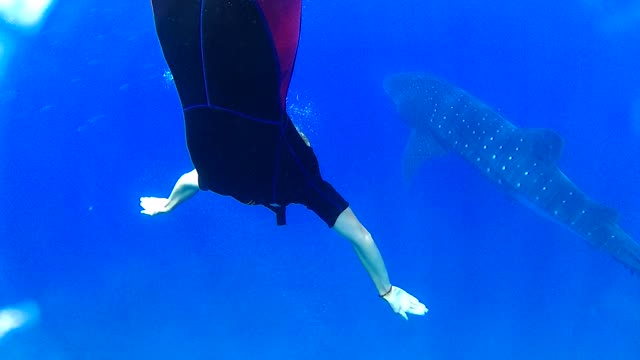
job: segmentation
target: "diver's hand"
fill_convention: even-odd
[[[168,211],[171,210],[167,207],[169,199],[165,198],[147,197],[140,197],[140,205],[143,209],[140,213],[152,216],[162,213],[170,212]]]
[[[407,313],[418,315],[425,315],[429,310],[419,300],[402,289],[393,285],[391,291],[383,297],[389,304],[394,311],[403,317],[408,321]]]

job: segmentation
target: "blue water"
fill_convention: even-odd
[[[417,1],[305,1],[301,45],[289,99],[294,120],[309,137],[319,158],[323,175],[347,198],[380,247],[393,283],[414,294],[430,308],[428,315],[404,321],[381,300],[348,244],[302,206],[290,206],[287,227],[275,227],[273,213],[203,192],[168,215],[150,218],[139,213],[139,196],[167,196],[177,178],[190,169],[178,97],[166,72],[147,1],[60,1],[38,33],[4,30],[14,41],[0,85],[0,308],[28,299],[40,305],[40,322],[9,334],[0,343],[1,360],[148,359],[640,359],[640,279],[572,233],[516,203],[453,154],[426,164],[409,187],[401,181],[400,160],[409,133],[381,88],[384,75],[399,71],[429,71],[463,88],[495,108],[520,127],[551,127],[566,140],[559,166],[588,195],[620,212],[621,226],[640,239],[640,146],[640,70],[640,3],[636,1]]]

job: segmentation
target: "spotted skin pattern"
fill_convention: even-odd
[[[518,128],[488,106],[461,89],[426,73],[401,73],[388,76],[384,83],[385,90],[396,106],[401,117],[412,129],[412,134],[406,149],[403,168],[406,179],[410,180],[421,164],[430,158],[449,152],[455,153],[463,158],[503,189],[559,223],[566,225],[592,245],[604,250],[635,273],[640,275],[640,245],[618,226],[616,212],[591,200],[557,167],[556,162],[562,151],[562,139],[551,130]]]

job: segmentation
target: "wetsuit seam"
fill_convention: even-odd
[[[226,112],[239,117],[252,121],[265,124],[277,126],[282,126],[281,122],[279,121],[264,119],[252,116],[239,111],[219,106],[210,104],[200,104],[196,105],[192,105],[183,109],[183,112],[188,112],[192,110],[204,108]]]
[[[200,23],[199,27],[200,37],[200,41],[201,61],[203,77],[205,94],[207,105],[211,105],[211,102],[208,91],[209,91],[206,67],[204,44],[204,24],[205,0],[200,0]]]
[[[299,51],[299,44],[300,38],[302,34],[302,14],[300,14],[299,26],[298,31],[298,38],[296,44],[296,49],[293,58],[293,62],[291,66],[290,73],[290,81],[293,80],[293,74],[295,69],[298,51]],[[284,105],[286,112],[286,98],[284,102],[285,106]],[[302,9],[299,10],[302,11]]]
[[[264,13],[264,10],[260,4],[258,0],[254,0],[254,2],[259,11],[257,12],[259,13],[266,30],[269,35],[272,44],[271,49],[275,60],[277,65],[278,85],[278,95],[280,102],[281,112],[286,112],[286,95],[284,100],[282,99],[282,95],[280,90],[282,73],[281,70],[281,60],[278,53],[274,35],[272,31],[268,21]],[[292,71],[295,64],[295,60],[292,66]],[[297,46],[296,48],[296,54],[297,52]]]
[[[274,174],[272,180],[272,202],[277,204],[278,187],[278,183],[280,175],[279,170],[282,154],[282,141],[286,142],[285,131],[286,127],[286,123],[282,117],[286,116],[286,95],[283,100],[281,91],[282,81],[281,82],[282,76],[281,68],[282,64],[277,50],[277,46],[274,35],[263,9],[258,0],[254,0],[254,3],[262,20],[263,25],[270,36],[272,54],[277,65],[278,92],[279,103],[281,114],[281,124],[280,140],[278,146],[278,153],[274,162]]]

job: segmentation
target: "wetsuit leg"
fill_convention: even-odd
[[[285,136],[286,140],[284,144],[286,148],[283,158],[285,171],[281,172],[280,183],[278,187],[279,195],[288,202],[302,204],[318,215],[329,227],[333,227],[338,217],[350,204],[326,181],[322,177],[318,161],[312,148],[306,144],[287,116],[290,125],[286,127]]]

